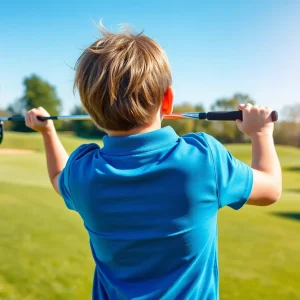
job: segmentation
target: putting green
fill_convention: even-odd
[[[40,153],[9,155],[0,155],[0,186],[0,299],[90,299],[94,265],[90,253],[87,234],[78,215],[69,211],[51,187],[48,179],[44,154]],[[253,207],[246,207],[237,212],[226,208],[219,213],[219,241],[220,287],[221,299],[262,299],[266,300],[281,299],[300,299],[300,289],[298,288],[300,280],[300,205],[300,150],[289,147],[277,147],[284,172],[284,190],[281,201],[272,206],[263,208]],[[232,153],[249,163],[251,150],[250,145],[228,145]],[[68,152],[84,141],[70,137],[64,137],[68,142]],[[37,142],[26,149],[42,147]],[[7,135],[7,148],[17,148],[11,145]],[[33,135],[28,137],[39,140],[39,136]],[[19,133],[18,138],[27,139]]]

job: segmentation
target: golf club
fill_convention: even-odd
[[[168,115],[166,115],[162,118],[167,119],[195,119],[201,120],[224,121],[234,121],[238,119],[242,120],[243,116],[242,111],[216,111],[214,112],[193,112],[175,113]],[[71,115],[67,116],[50,116],[44,117],[46,116],[37,117],[40,121],[51,120],[88,120],[92,118],[88,115]],[[2,141],[4,136],[4,129],[3,122],[8,121],[25,121],[25,118],[22,116],[12,116],[10,117],[0,117],[0,145]],[[271,116],[273,122],[276,122],[278,119],[278,115],[277,111],[272,111]]]

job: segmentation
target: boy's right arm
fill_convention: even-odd
[[[44,121],[38,121],[37,116],[50,116],[43,108],[39,107],[39,108],[28,111],[25,118],[26,125],[34,130],[38,131],[42,134],[45,148],[47,162],[47,166],[49,177],[53,187],[58,194],[61,194],[58,184],[58,179],[68,160],[68,155],[58,137],[52,120]]]
[[[269,109],[257,106],[252,106],[250,103],[245,105],[240,105],[239,109],[243,111],[243,121],[237,120],[237,124],[240,130],[249,136],[252,142],[252,162],[251,166],[253,171],[253,185],[251,194],[246,204],[259,206],[263,206],[273,204],[280,198],[282,190],[282,176],[280,163],[276,151],[273,139],[273,135],[274,125],[271,119],[271,110]]]

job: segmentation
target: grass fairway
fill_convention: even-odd
[[[5,132],[2,144],[0,145],[0,149],[10,148],[17,149],[24,149],[33,150],[37,152],[43,152],[44,150],[43,141],[40,134],[35,132],[31,133],[6,132]],[[94,142],[98,142],[94,140],[81,139],[71,134],[62,133],[58,133],[64,146],[68,152],[72,151],[81,144],[85,143]],[[101,142],[100,140],[100,144],[102,144]]]
[[[77,214],[68,210],[61,199],[52,191],[47,175],[44,153],[41,152],[23,155],[0,155],[0,186],[0,299],[90,299],[94,267],[89,248],[88,237]],[[300,150],[288,147],[277,147],[284,172],[284,192],[280,202],[267,208],[245,207],[238,212],[225,208],[219,212],[219,251],[221,300],[230,299],[300,299],[300,200]],[[20,147],[42,151],[41,139],[35,134],[27,135],[6,133],[3,146],[10,148]],[[251,150],[250,145],[230,145],[229,148],[234,155],[249,163]],[[73,137],[63,137],[63,141],[69,152],[85,140],[80,140]]]

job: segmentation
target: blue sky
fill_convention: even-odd
[[[207,109],[218,98],[231,96],[236,92],[249,94],[257,103],[279,110],[284,106],[300,102],[300,1],[283,0],[239,1],[159,1],[155,0],[143,1],[93,1],[62,1],[19,1],[0,1],[0,108],[4,108],[23,94],[23,78],[33,73],[38,74],[56,87],[58,95],[63,101],[63,112],[68,114],[73,106],[80,103],[79,96],[74,96],[72,91],[74,74],[73,67],[82,50],[94,41],[99,36],[94,23],[102,19],[104,24],[109,30],[118,31],[118,25],[124,23],[131,24],[137,31],[144,30],[146,34],[161,44],[169,57],[173,74],[173,86],[175,90],[175,103],[187,102],[204,104]]]

